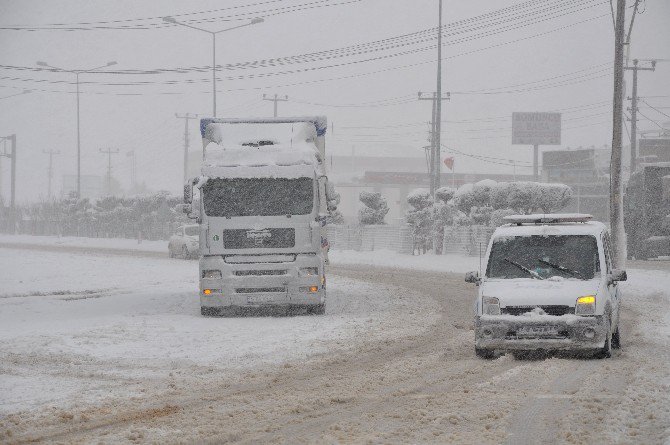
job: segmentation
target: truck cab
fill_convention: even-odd
[[[291,315],[307,313],[320,314],[325,312],[326,294],[325,265],[327,261],[327,241],[324,227],[329,208],[329,186],[325,170],[325,118],[247,119],[205,119],[201,122],[204,156],[200,177],[194,178],[186,188],[186,201],[192,201],[192,191],[195,187],[200,193],[198,222],[200,226],[200,301],[202,315]]]
[[[591,215],[575,214],[544,214],[540,215],[515,215],[504,218],[508,223],[498,228],[491,238],[484,260],[486,267],[483,277],[477,272],[466,273],[466,281],[477,285],[477,295],[474,303],[475,319],[475,350],[477,357],[492,358],[495,351],[518,353],[538,350],[549,351],[560,350],[585,353],[602,357],[610,357],[612,348],[620,347],[619,316],[621,296],[618,282],[626,280],[626,271],[613,269],[609,234],[604,224],[591,220]]]

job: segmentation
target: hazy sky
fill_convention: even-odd
[[[37,60],[68,69],[85,69],[116,61],[112,70],[164,70],[154,74],[82,74],[81,98],[82,174],[105,175],[107,158],[98,149],[120,149],[113,159],[114,175],[126,186],[130,180],[129,149],[137,152],[138,177],[154,189],[180,190],[182,170],[183,123],[173,113],[211,114],[211,35],[178,26],[166,26],[158,17],[172,15],[181,20],[198,20],[197,26],[217,30],[244,23],[256,16],[264,16],[264,23],[223,33],[217,38],[217,65],[229,65],[218,72],[218,116],[271,116],[273,103],[260,100],[264,93],[288,95],[290,100],[279,104],[280,115],[325,114],[335,126],[328,138],[327,151],[336,154],[355,153],[369,155],[424,156],[431,102],[416,100],[417,91],[435,90],[435,31],[413,34],[437,26],[437,0],[234,0],[202,1],[0,0],[0,28],[17,27],[49,28],[32,30],[0,29],[0,99],[29,88],[32,93],[0,100],[0,135],[18,134],[19,200],[24,201],[46,194],[48,157],[42,150],[53,149],[62,151],[55,159],[54,190],[60,190],[62,175],[76,172],[76,119],[74,75],[33,69]],[[457,171],[511,172],[510,158],[522,166],[531,163],[531,148],[511,145],[511,111],[563,110],[563,147],[602,145],[611,143],[613,28],[609,1],[583,0],[492,0],[466,1],[444,0],[445,44],[443,86],[453,95],[443,108],[443,139],[455,158]],[[645,0],[642,13],[636,17],[630,57],[670,59],[670,0]],[[640,110],[650,119],[662,123],[670,112],[670,64],[660,62],[655,73],[640,73],[639,94],[653,97]],[[8,159],[2,158],[3,194],[8,195]],[[191,125],[191,147],[201,147],[195,121]],[[655,129],[654,121],[640,120],[640,129]],[[93,30],[64,30],[52,23]],[[174,70],[202,66],[202,72]],[[501,158],[487,163],[473,156]],[[501,13],[500,8],[524,5]]]

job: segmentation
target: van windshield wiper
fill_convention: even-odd
[[[537,260],[543,264],[547,265],[553,268],[569,274],[575,277],[585,278],[584,277],[579,271],[569,269],[561,265],[557,264],[541,259]]]
[[[517,267],[527,273],[532,277],[535,279],[543,280],[543,278],[536,272],[508,258],[504,258],[504,260],[513,265]]]

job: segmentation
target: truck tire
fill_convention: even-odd
[[[611,341],[613,350],[614,349],[619,349],[621,348],[620,335],[620,328],[618,325],[615,331],[612,335],[612,339]]]
[[[324,315],[325,313],[325,304],[318,304],[320,305],[316,305],[310,308],[310,313],[313,315]]]
[[[209,307],[205,307],[201,306],[201,315],[207,317],[212,317],[220,315],[218,310],[216,309],[218,308]]]
[[[494,350],[486,349],[475,348],[475,353],[478,358],[489,360],[494,358]]]

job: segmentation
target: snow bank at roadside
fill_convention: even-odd
[[[163,252],[167,255],[168,250],[167,245],[167,241],[154,241],[144,240],[140,243],[134,239],[104,238],[71,237],[18,235],[14,235],[0,234],[0,243],[9,243],[53,246],[98,248],[117,249],[152,252]]]

